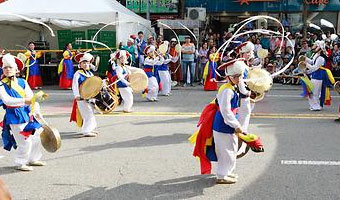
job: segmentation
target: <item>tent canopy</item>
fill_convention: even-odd
[[[151,22],[139,16],[125,7],[115,0],[92,0],[90,1],[78,0],[11,0],[0,4],[0,21],[11,21],[14,26],[15,22],[26,21],[26,20],[16,15],[20,15],[58,26],[62,28],[71,28],[89,26],[93,25],[114,23],[117,34],[117,43],[121,41],[125,42],[130,34],[135,34],[140,30],[147,32],[151,32]]]

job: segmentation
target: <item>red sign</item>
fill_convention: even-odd
[[[305,3],[308,5],[325,5],[329,3],[329,0],[305,0]]]
[[[282,0],[237,0],[233,2],[239,2],[241,6],[242,5],[245,4],[249,5],[249,2],[277,2]]]

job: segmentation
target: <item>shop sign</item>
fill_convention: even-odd
[[[329,3],[329,0],[305,0],[305,3],[308,5],[325,5]]]
[[[239,2],[241,6],[242,5],[245,4],[249,5],[250,2],[277,2],[282,0],[237,0],[233,2]],[[313,1],[315,0],[310,0]]]

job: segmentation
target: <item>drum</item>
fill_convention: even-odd
[[[119,99],[118,97],[112,89],[105,85],[105,86],[102,87],[100,92],[94,97],[94,106],[96,110],[103,114],[111,113],[119,104]]]
[[[130,87],[132,88],[133,92],[138,93],[143,91],[147,88],[148,84],[148,78],[144,71],[145,70],[143,70],[139,68],[131,67],[128,69],[132,72],[131,73],[129,76]]]
[[[40,135],[41,143],[45,150],[51,153],[56,152],[61,146],[61,139],[59,131],[55,128],[51,126],[45,124],[42,126],[43,130],[42,133]]]
[[[81,98],[86,99],[90,99],[96,96],[101,91],[102,87],[102,80],[101,78],[96,76],[92,76],[87,78],[86,79],[80,86],[79,90]]]

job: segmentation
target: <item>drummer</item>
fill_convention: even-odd
[[[75,60],[79,63],[78,67],[78,71],[74,75],[72,85],[72,90],[75,98],[74,100],[72,112],[70,121],[75,121],[80,128],[81,126],[81,132],[84,137],[96,137],[98,133],[95,129],[96,129],[97,125],[92,105],[87,101],[80,97],[79,88],[82,83],[88,78],[94,76],[90,70],[90,66],[94,59],[92,55],[88,53],[84,53],[76,55]],[[78,108],[79,112],[76,112]],[[80,117],[79,115],[80,112]]]
[[[128,78],[131,73],[131,71],[127,68],[125,64],[126,64],[129,56],[128,52],[124,50],[119,50],[116,54],[117,65],[115,71],[116,71],[117,79],[118,77],[117,87],[122,98],[124,103],[123,108],[123,112],[127,113],[132,112],[133,100],[133,94],[132,89],[128,80]]]
[[[41,125],[30,116],[30,106],[32,103],[33,92],[27,82],[23,79],[15,76],[19,69],[22,69],[24,64],[17,58],[9,54],[5,54],[0,60],[0,65],[2,65],[5,77],[0,81],[0,98],[3,103],[2,105],[6,111],[3,123],[3,131],[2,136],[4,148],[9,151],[13,148],[16,149],[15,160],[18,170],[25,171],[31,171],[33,170],[32,166],[43,166],[46,164],[40,160],[42,156],[41,149],[40,134],[42,131]]]

